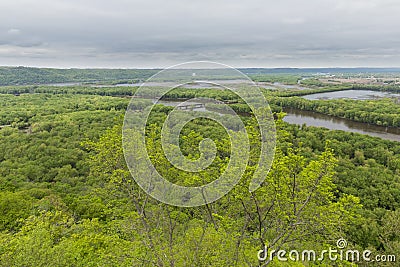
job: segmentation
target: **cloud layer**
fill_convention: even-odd
[[[22,65],[68,67],[164,67],[185,61],[200,60],[217,61],[239,67],[307,67],[358,66],[400,66],[400,16],[400,0],[282,0],[278,1],[258,0],[239,1],[235,0],[208,0],[196,1],[174,0],[150,0],[146,1],[130,0],[105,1],[101,0],[25,0],[13,1],[8,0],[0,2],[0,65]]]

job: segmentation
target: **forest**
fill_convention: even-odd
[[[116,70],[110,69],[72,69],[36,68],[19,66],[21,67],[0,67],[0,85],[4,86],[11,85],[23,85],[42,84],[65,83],[71,83],[105,81],[117,83],[120,82],[130,82],[148,78],[157,72],[157,70],[135,69]]]
[[[51,86],[38,84],[43,83],[97,80],[105,74],[98,70],[81,73],[76,70],[57,71],[41,69],[43,73],[34,83],[28,74],[26,82],[34,85],[12,85],[25,83],[23,79],[13,80],[7,73],[8,69],[1,69],[0,78],[0,96],[0,266],[332,266],[333,262],[328,259],[306,262],[269,260],[259,261],[257,252],[267,246],[269,250],[320,250],[336,246],[336,239],[345,239],[351,249],[370,250],[373,255],[400,255],[400,143],[360,134],[284,123],[283,107],[292,107],[384,126],[400,127],[400,115],[398,104],[392,99],[378,99],[365,102],[350,100],[309,101],[298,96],[294,90],[281,91],[264,88],[263,92],[271,106],[275,118],[277,141],[274,161],[265,181],[257,191],[250,193],[247,187],[255,170],[260,133],[253,115],[242,101],[228,90],[178,88],[169,92],[164,99],[181,99],[197,97],[207,97],[226,102],[241,115],[251,145],[249,162],[238,185],[224,197],[213,203],[197,207],[175,207],[164,204],[148,196],[133,180],[125,162],[122,144],[123,118],[130,100],[136,91],[137,87],[118,87],[105,83],[101,88],[89,85]],[[200,157],[199,144],[204,138],[211,138],[216,144],[216,157],[210,167],[199,173],[191,173],[175,168],[165,157],[159,135],[163,122],[173,108],[156,104],[151,113],[145,137],[154,167],[170,181],[187,187],[211,182],[225,170],[230,156],[230,140],[226,130],[209,119],[196,119],[185,125],[180,135],[180,148],[185,158],[196,159]],[[108,75],[103,80],[128,80],[143,79],[152,72],[128,71]],[[298,75],[269,75],[256,74],[258,81],[297,83]],[[362,262],[336,261],[334,266],[364,266]],[[336,90],[337,86],[309,87],[316,92]],[[399,266],[394,262],[370,262],[367,266]],[[141,98],[151,97],[158,88],[149,88]],[[17,67],[15,77],[23,77],[27,69]]]

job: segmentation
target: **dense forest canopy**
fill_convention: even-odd
[[[99,68],[93,69],[80,69],[74,68],[66,69],[46,68],[20,67],[0,67],[0,86],[13,85],[51,84],[56,83],[99,82],[116,83],[135,82],[145,80],[157,73],[160,69],[103,69]],[[318,74],[334,74],[341,75],[345,77],[350,76],[356,76],[367,77],[373,75],[394,76],[400,73],[400,68],[272,68],[241,68],[240,71],[251,77],[256,81],[284,82],[289,83],[295,83],[303,76],[308,77],[312,77]]]
[[[212,204],[193,208],[184,208],[169,206],[149,197],[133,180],[126,165],[122,148],[122,130],[123,116],[136,87],[118,87],[110,86],[94,87],[86,85],[60,86],[33,85],[0,87],[0,266],[256,266],[267,263],[271,266],[332,266],[330,259],[312,262],[280,262],[276,258],[271,262],[259,262],[257,252],[265,247],[271,249],[310,249],[321,250],[336,246],[336,240],[343,237],[352,249],[371,250],[373,254],[399,255],[400,245],[400,143],[354,133],[288,124],[283,121],[282,107],[294,107],[365,122],[400,127],[398,103],[392,99],[378,99],[365,102],[352,100],[310,101],[295,95],[301,90],[284,90],[262,89],[275,114],[277,133],[276,156],[270,172],[260,189],[252,193],[248,192],[248,184],[253,173],[259,144],[259,132],[256,123],[243,102],[228,91],[211,89],[182,89],[171,91],[166,97],[170,99],[208,97],[224,101],[241,115],[251,142],[250,160],[241,181],[229,194]],[[159,133],[163,122],[173,108],[157,104],[151,113],[146,134],[147,148],[158,171],[177,184],[192,186],[210,182],[224,170],[230,155],[230,144],[227,132],[212,120],[200,119],[192,121],[183,128],[180,137],[180,147],[183,154],[190,159],[200,158],[199,143],[205,138],[213,138],[218,152],[212,165],[204,171],[193,174],[174,168],[163,155]],[[0,84],[46,83],[80,81],[117,80],[132,80],[148,77],[152,71],[128,70],[115,73],[99,70],[67,70],[12,68],[0,68]],[[273,74],[267,82],[290,82],[298,73],[289,77]],[[338,86],[314,86],[308,90],[335,90]],[[370,266],[397,266],[389,263],[370,263]],[[340,261],[335,266],[352,266],[350,262]],[[149,97],[157,88],[150,88],[148,92]]]
[[[66,83],[73,82],[86,82],[109,81],[116,81],[120,80],[131,81],[137,81],[149,78],[149,77],[157,72],[157,70],[127,69],[64,69],[42,68],[20,67],[0,67],[0,85],[15,85],[38,84]]]

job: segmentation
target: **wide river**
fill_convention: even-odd
[[[400,128],[395,128],[372,125],[365,123],[357,122],[345,119],[330,116],[313,112],[308,111],[304,111],[296,109],[286,109],[287,116],[284,117],[284,121],[292,124],[296,124],[301,125],[305,124],[308,126],[323,127],[332,130],[342,130],[348,132],[353,132],[382,138],[383,139],[400,142]],[[163,100],[158,103],[169,106],[177,106],[181,101],[177,101]],[[197,108],[196,111],[206,111],[206,108]]]
[[[400,142],[400,128],[395,128],[372,125],[365,123],[357,122],[345,119],[330,116],[309,111],[305,111],[296,109],[286,109],[287,116],[283,120],[292,124],[296,124],[300,125],[305,124],[308,126],[322,127],[327,128],[331,130],[343,130],[343,131],[359,133],[377,137],[384,139]]]
[[[374,99],[388,97],[399,97],[400,99],[400,94],[386,92],[367,90],[342,90],[344,91],[327,92],[323,93],[311,94],[303,96],[303,98],[310,100],[320,100],[341,99],[365,100]]]
[[[349,120],[330,116],[313,112],[294,109],[288,109],[284,111],[288,114],[283,120],[289,123],[301,125],[305,124],[309,126],[323,127],[332,130],[343,130],[343,131],[359,133],[382,138],[385,139],[400,142],[400,128],[394,128],[372,125],[365,123],[356,122]],[[395,97],[400,99],[400,94],[367,90],[342,90],[344,91],[339,91],[306,95],[302,97],[311,100],[347,99],[364,100],[386,97]],[[281,88],[292,89],[305,89],[298,85],[284,85],[280,83],[274,83],[273,86]],[[233,83],[238,83],[243,82],[240,80],[224,80],[220,81],[216,81],[216,83],[226,84]],[[172,101],[160,101],[160,104],[175,106],[180,102]],[[115,86],[140,86],[141,84],[138,83],[134,84],[124,84],[112,85]],[[204,84],[200,84],[200,88],[208,88],[215,87],[215,85]],[[199,84],[194,85],[188,84],[184,86],[190,88],[195,87],[199,87]],[[65,83],[64,85],[75,85],[80,83]],[[160,85],[156,83],[154,84],[146,84],[150,86],[156,86]],[[200,111],[205,111],[205,108],[194,109]],[[62,84],[54,84],[59,86]]]

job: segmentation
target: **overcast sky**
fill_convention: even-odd
[[[46,66],[53,67],[118,67],[123,68],[152,67],[165,67],[186,61],[203,60],[215,61],[238,67],[350,67],[359,66],[382,67],[400,67],[400,0],[193,0],[0,0],[0,65]]]

